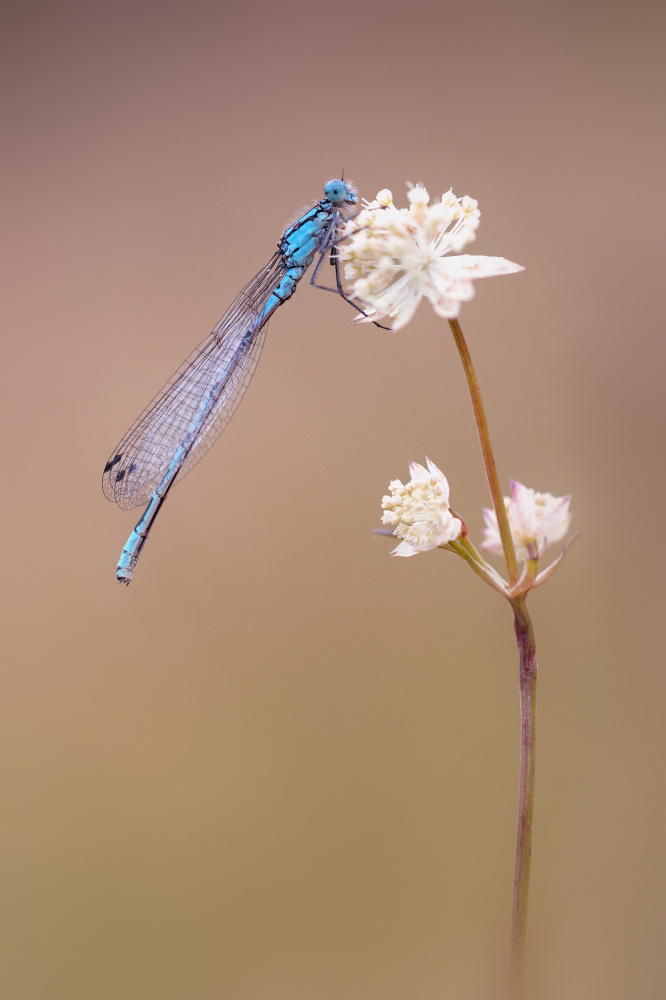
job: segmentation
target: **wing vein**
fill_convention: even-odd
[[[243,289],[209,335],[171,377],[135,422],[115,449],[104,469],[103,486],[105,495],[123,508],[131,508],[146,503],[166,473],[177,451],[191,433],[195,435],[186,449],[186,456],[178,474],[179,480],[200,460],[230,420],[252,377],[265,339],[266,325],[253,329],[269,297],[286,270],[282,256],[278,251],[269,262]],[[220,384],[199,429],[195,428],[197,417],[201,414],[212,391],[220,380]]]

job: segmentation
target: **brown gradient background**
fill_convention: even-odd
[[[417,3],[6,4],[2,35],[4,284],[4,589],[2,998],[23,1000],[495,1000],[505,974],[513,864],[518,742],[516,659],[509,610],[461,564],[441,553],[392,562],[387,541],[372,536],[386,484],[428,453],[447,472],[457,507],[478,539],[487,493],[468,400],[448,329],[426,307],[401,334],[351,327],[346,304],[306,286],[272,320],[261,364],[238,414],[213,451],[168,499],[129,590],[114,581],[116,559],[136,517],[105,502],[99,484],[104,461],[129,424],[267,258],[286,223],[344,168],[367,198],[388,185],[403,204],[405,179],[479,198],[484,218],[475,250],[528,264],[525,275],[484,282],[461,318],[479,370],[504,485],[513,476],[539,489],[571,494],[581,539],[554,580],[531,600],[540,653],[538,774],[528,973],[535,1000],[656,1000],[665,996],[663,537],[664,4]]]

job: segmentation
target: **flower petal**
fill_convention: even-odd
[[[403,540],[391,553],[391,556],[408,557],[418,554],[420,550]]]
[[[451,510],[448,503],[449,487],[445,475],[427,458],[428,469],[416,462],[410,463],[411,480],[403,485],[400,480],[394,480],[389,485],[390,494],[382,498],[382,523],[394,526],[394,535],[406,544],[397,547],[393,555],[409,556],[436,548],[458,538],[463,530],[462,521]]]
[[[426,461],[429,472],[435,478],[439,485],[446,503],[448,503],[449,499],[450,490],[448,482],[445,476],[437,466],[426,456]]]
[[[425,467],[415,462],[410,462],[409,465],[410,474],[413,482],[428,483],[430,479],[430,473]]]
[[[520,272],[526,270],[523,266],[501,257],[463,254],[446,258],[447,263],[451,265],[451,269],[459,271],[460,277],[469,280],[476,280],[480,278]]]

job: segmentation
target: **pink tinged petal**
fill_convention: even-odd
[[[436,312],[444,318],[455,318],[459,314],[461,302],[471,301],[476,293],[472,281],[478,278],[516,272],[525,269],[503,258],[463,255],[442,257],[430,265],[424,293],[432,303]]]
[[[426,456],[426,462],[430,473],[436,480],[442,491],[444,500],[448,505],[450,491],[448,482],[445,476],[437,466]]]
[[[407,542],[403,541],[391,552],[391,556],[410,557],[419,553],[419,550]]]
[[[499,533],[496,535],[491,535],[489,531],[485,539],[480,543],[480,547],[495,555],[503,555],[503,549]]]
[[[413,286],[408,277],[404,276],[392,283],[382,294],[369,296],[368,303],[365,309],[367,316],[354,321],[359,322],[385,318],[391,321],[391,329],[396,330],[406,325],[412,318],[420,302],[422,295],[421,290]],[[365,300],[362,294],[358,294],[357,298],[363,306]]]
[[[382,318],[380,313],[366,311],[366,315],[359,313],[350,320],[350,325],[357,325],[374,322],[374,320]]]
[[[392,330],[398,330],[408,324],[413,317],[420,303],[422,296],[422,292],[418,289],[410,285],[406,291],[401,293],[401,300],[382,314],[390,319]],[[378,303],[380,309],[382,306],[382,302]]]
[[[558,502],[542,517],[540,534],[546,539],[548,544],[552,544],[562,539],[568,531],[571,523],[572,515],[568,512],[569,504],[571,499],[571,495],[558,498]]]
[[[434,304],[441,303],[445,299],[453,299],[457,301],[470,301],[474,296],[474,289],[471,277],[465,274],[458,264],[460,257],[441,257],[430,265],[428,270],[424,292]]]
[[[498,526],[497,517],[494,509],[483,508],[483,515],[485,523],[484,531],[485,535],[484,540],[481,542],[480,547],[487,550],[493,554],[501,555],[503,551]]]
[[[497,257],[481,255],[469,255],[465,254],[446,258],[446,262],[454,269],[458,271],[460,275],[468,280],[476,280],[480,278],[520,272],[526,269],[522,266],[501,257]]]
[[[409,463],[409,468],[411,477],[414,482],[426,483],[429,481],[430,477],[428,470],[418,463],[414,462]]]
[[[568,508],[571,496],[555,497],[550,494],[540,494],[515,481],[511,481],[512,502],[510,512],[510,519],[514,533],[522,536],[521,541],[525,543],[531,540],[537,542],[540,556],[547,546],[561,540],[569,530],[571,518]]]
[[[427,296],[433,307],[436,314],[446,319],[455,319],[460,315],[462,298],[453,298],[446,294],[438,293],[437,296],[430,294]]]
[[[498,531],[498,525],[496,511],[492,508],[483,508],[482,511],[485,523],[487,529],[493,531]]]
[[[452,541],[459,537],[462,531],[463,524],[460,518],[451,515],[448,522],[445,541],[447,542]]]
[[[538,529],[536,521],[534,492],[519,482],[511,480],[510,489],[512,496],[512,502],[510,512],[510,521],[513,535],[521,536],[521,540],[536,538]]]

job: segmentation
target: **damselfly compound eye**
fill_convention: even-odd
[[[337,204],[345,200],[348,195],[348,189],[344,182],[340,180],[332,180],[325,185],[324,192],[327,199],[333,204]]]

